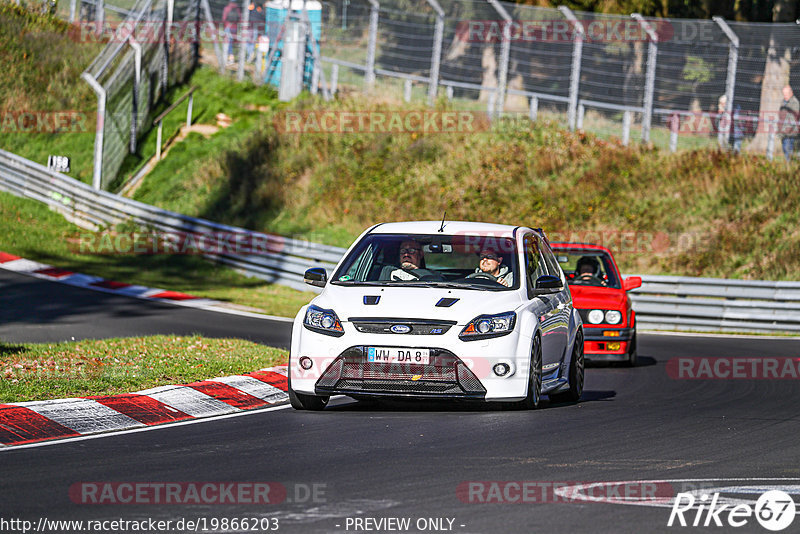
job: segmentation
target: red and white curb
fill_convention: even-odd
[[[163,386],[128,394],[0,404],[0,448],[108,432],[122,431],[195,419],[224,415],[276,405],[287,402],[287,366],[278,366],[246,374],[215,378],[184,385]]]
[[[58,282],[77,287],[136,298],[170,303],[176,305],[196,308],[225,313],[286,322],[292,322],[291,318],[275,316],[236,309],[220,301],[195,296],[180,292],[155,288],[109,280],[96,276],[80,273],[30,260],[8,253],[0,251],[0,268],[46,280]]]
[[[33,276],[42,279],[61,282],[70,285],[139,298],[165,300],[187,306],[198,307],[205,307],[219,303],[219,301],[192,296],[184,293],[107,280],[100,277],[75,272],[30,260],[11,254],[0,251],[0,268]]]

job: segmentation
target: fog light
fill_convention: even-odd
[[[621,345],[620,342],[609,342],[611,343],[607,343],[607,349],[610,350],[619,350]]]
[[[510,371],[510,366],[505,363],[498,363],[493,366],[493,371],[496,375],[501,377],[507,375]]]
[[[313,366],[313,362],[310,357],[305,357],[305,356],[300,358],[299,363],[301,368],[305,370],[309,370]]]

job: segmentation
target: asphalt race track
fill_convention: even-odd
[[[51,342],[99,338],[139,336],[163,334],[189,335],[201,333],[209,337],[236,337],[288,349],[290,342],[290,330],[285,323],[241,316],[229,321],[227,315],[194,309],[177,307],[171,304],[132,298],[45,281],[26,275],[0,270],[0,339],[6,342]]]
[[[640,366],[630,369],[602,366],[588,368],[583,399],[577,404],[548,404],[534,412],[500,410],[462,404],[369,404],[339,398],[320,414],[277,409],[171,427],[0,452],[0,515],[4,518],[63,520],[206,520],[207,532],[242,532],[242,528],[210,528],[212,519],[251,518],[277,520],[279,532],[457,532],[467,533],[612,532],[769,532],[751,517],[745,527],[666,527],[671,508],[554,498],[550,491],[523,502],[511,481],[547,488],[606,481],[737,479],[703,484],[750,498],[776,485],[791,493],[800,493],[800,406],[797,380],[691,380],[671,378],[667,371],[670,359],[681,357],[800,358],[800,339],[710,337],[639,334]],[[211,336],[234,336],[287,346],[289,323],[272,322],[111,296],[12,274],[0,273],[0,339],[13,342],[168,333],[201,333]],[[69,489],[103,482],[124,483],[274,483],[286,489],[286,497],[269,504],[92,504]],[[476,502],[491,488],[502,488],[491,503]],[[378,520],[410,520],[408,529]],[[672,489],[692,487],[690,482],[671,482]],[[800,532],[799,519],[783,532]],[[251,526],[249,532],[269,531]]]

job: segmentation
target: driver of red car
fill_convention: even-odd
[[[595,257],[589,256],[583,256],[577,261],[576,268],[576,279],[586,282],[596,279],[604,283],[601,273],[600,263]]]

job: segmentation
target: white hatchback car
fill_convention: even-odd
[[[583,326],[560,267],[542,230],[484,223],[427,221],[378,224],[368,229],[350,247],[330,278],[322,268],[308,269],[305,282],[325,289],[299,312],[294,322],[289,363],[289,397],[295,409],[319,410],[325,407],[331,395],[346,395],[357,399],[373,397],[396,397],[430,399],[459,399],[508,402],[523,408],[538,408],[542,393],[557,401],[578,401],[584,384]]]

